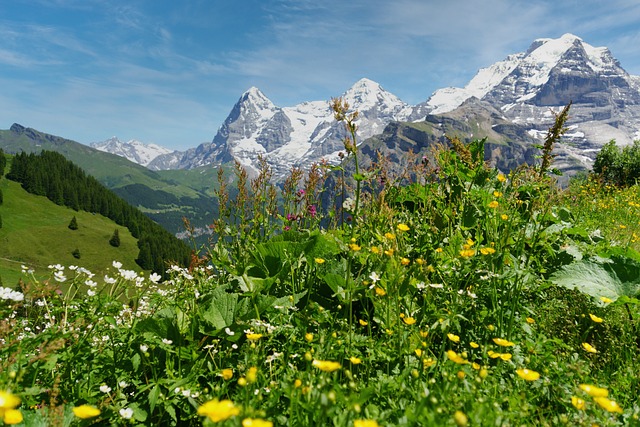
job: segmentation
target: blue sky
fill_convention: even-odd
[[[425,101],[435,89],[450,86],[464,86],[479,69],[505,58],[508,54],[525,51],[534,39],[544,37],[556,38],[569,31],[593,46],[607,46],[630,74],[640,75],[640,3],[636,0],[403,0],[247,0],[1,0],[0,9],[0,129],[8,129],[13,122],[84,143],[103,140],[115,135],[123,140],[136,139],[176,149],[186,149],[211,140],[241,94],[251,86],[257,86],[278,106],[291,106],[303,101],[327,99],[338,96],[362,77],[370,78],[411,105]]]

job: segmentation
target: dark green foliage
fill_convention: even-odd
[[[0,176],[1,178],[4,174],[5,169],[7,161],[3,150],[1,148],[0,150]]]
[[[73,252],[72,250],[72,256],[77,259],[80,259],[81,257],[81,255],[79,249],[76,248]]]
[[[38,155],[34,154],[19,153],[14,157],[7,178],[20,183],[25,190],[33,194],[45,196],[56,203],[74,209],[100,214],[129,229],[134,237],[139,238],[138,245],[141,251],[151,251],[150,256],[139,256],[138,263],[143,269],[152,270],[160,274],[165,274],[166,264],[172,263],[184,266],[188,265],[190,253],[189,247],[137,209],[126,202],[60,154],[55,152],[44,151]]]
[[[78,228],[77,220],[75,216],[73,216],[68,226],[69,229],[73,230],[77,230]]]
[[[109,241],[109,244],[114,247],[119,247],[121,242],[120,241],[119,232],[116,228],[112,236]]]
[[[610,184],[618,186],[630,186],[635,184],[640,177],[640,141],[634,141],[634,143],[621,149],[616,144],[615,140],[612,140],[601,149],[596,158],[593,168],[593,173],[598,174],[606,184]]]
[[[1,188],[0,190],[0,205],[4,204],[3,203],[3,193]]]

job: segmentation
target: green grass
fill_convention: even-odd
[[[48,265],[57,264],[82,266],[101,275],[114,259],[120,261],[129,269],[139,269],[135,263],[138,254],[137,241],[131,235],[127,229],[100,215],[81,211],[77,212],[55,204],[42,196],[35,196],[24,191],[18,183],[2,178],[0,183],[4,196],[4,202],[0,207],[0,214],[3,220],[3,226],[0,230],[0,276],[6,286],[16,284],[21,275],[21,264],[33,268],[38,276],[48,275]],[[115,248],[107,243],[116,228],[120,231],[121,247]],[[69,230],[68,225],[74,215],[77,219],[79,230]],[[79,249],[82,258],[76,259],[71,254],[75,249]]]

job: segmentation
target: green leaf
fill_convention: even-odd
[[[577,289],[595,298],[606,297],[615,300],[623,296],[634,297],[640,294],[640,264],[629,258],[615,257],[611,259],[599,258],[595,260],[583,260],[565,266],[550,276],[550,282],[571,289]]]
[[[149,400],[150,410],[153,414],[153,412],[157,403],[160,392],[158,385],[155,385],[151,390],[149,393]]]
[[[206,300],[207,304],[200,312],[202,319],[216,329],[222,329],[230,325],[234,322],[234,315],[238,299],[238,294],[225,292],[224,289],[216,288]]]

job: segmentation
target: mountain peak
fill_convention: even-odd
[[[356,109],[362,111],[366,111],[378,106],[385,106],[393,108],[400,106],[405,106],[406,104],[396,96],[382,88],[380,84],[367,78],[362,78],[343,94],[344,99],[348,102],[352,109]]]

